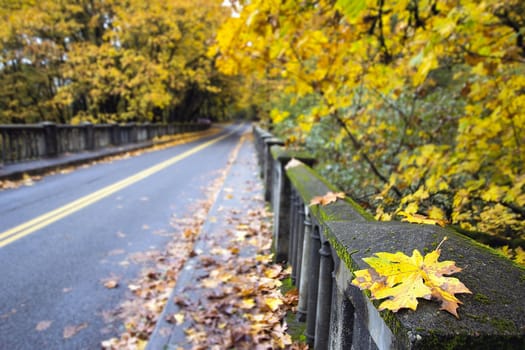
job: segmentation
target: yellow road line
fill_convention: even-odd
[[[26,222],[1,233],[0,234],[0,248],[5,246],[40,229],[49,225],[98,201],[120,190],[152,175],[214,144],[236,132],[238,128],[224,135],[206,142],[183,153],[144,170],[138,173],[90,194],[56,209],[46,213]]]

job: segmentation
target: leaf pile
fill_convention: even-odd
[[[303,349],[301,345],[292,344],[284,318],[286,311],[294,309],[298,298],[296,290],[284,294],[280,292],[281,283],[280,279],[288,276],[289,272],[280,266],[271,263],[270,249],[272,236],[270,214],[266,211],[259,181],[242,181],[242,185],[223,189],[225,204],[210,217],[208,211],[236,156],[239,147],[232,152],[228,166],[209,192],[207,203],[197,203],[190,218],[181,219],[174,223],[180,233],[164,252],[153,251],[130,257],[135,261],[152,262],[151,267],[144,269],[140,278],[128,285],[134,296],[113,313],[105,313],[109,323],[117,316],[125,324],[125,332],[118,337],[101,342],[104,349],[144,349],[185,262],[191,259],[194,269],[200,272],[193,284],[184,288],[173,301],[178,311],[168,316],[166,320],[171,326],[158,329],[163,336],[175,331],[182,331],[182,337],[193,349],[226,349],[282,348]],[[216,228],[210,233],[199,233],[205,217]],[[199,235],[199,246],[193,245]],[[201,241],[207,248],[202,249]]]
[[[388,299],[380,304],[379,310],[389,309],[395,312],[402,308],[409,308],[415,311],[418,303],[416,298],[423,298],[429,300],[433,298],[441,302],[441,310],[445,310],[458,318],[457,309],[462,302],[454,296],[458,293],[472,293],[458,278],[444,276],[463,270],[456,266],[454,261],[446,261],[438,262],[440,251],[439,247],[423,257],[418,250],[414,250],[410,257],[400,252],[395,253],[379,252],[375,256],[362,259],[372,268],[355,271],[355,279],[351,282],[357,287],[370,290],[373,299]]]
[[[269,253],[271,244],[270,222],[263,220],[268,214],[262,208],[258,210],[249,210],[242,221],[233,214],[230,219],[230,226],[234,224],[235,230],[226,230],[224,236],[209,237],[207,241],[211,249],[209,254],[201,254],[196,257],[198,261],[198,269],[202,269],[206,272],[195,285],[185,289],[184,293],[173,300],[181,311],[168,317],[170,322],[183,325],[187,342],[195,349],[252,349],[256,348],[267,349],[300,348],[298,344],[293,344],[290,335],[286,333],[287,326],[284,320],[287,311],[295,309],[298,297],[296,288],[282,295],[280,288],[282,284],[281,279],[289,277],[289,271],[278,265],[272,263],[272,257]]]
[[[181,219],[174,221],[180,229],[181,233],[177,240],[169,243],[165,251],[154,250],[143,253],[132,254],[128,259],[136,263],[141,263],[149,266],[142,271],[139,277],[126,286],[133,296],[129,299],[123,302],[116,311],[102,313],[106,322],[110,323],[120,320],[124,323],[125,330],[121,333],[119,338],[112,338],[102,342],[102,347],[106,349],[140,349],[144,348],[169,297],[171,291],[176,282],[179,273],[184,263],[190,256],[193,245],[210,204],[206,201],[202,201],[195,209],[195,214],[192,219]],[[104,285],[108,288],[113,287],[113,280],[108,280]]]
[[[172,240],[163,251],[154,250],[142,253],[135,253],[128,257],[132,262],[148,265],[137,279],[126,285],[132,294],[130,299],[122,303],[118,309],[110,312],[104,312],[103,316],[107,324],[120,320],[124,323],[125,330],[120,334],[119,338],[112,338],[102,342],[103,349],[143,349],[155,327],[159,316],[169,298],[171,291],[177,280],[180,271],[186,261],[192,255],[194,243],[205,220],[213,199],[224,180],[225,170],[207,189],[206,200],[196,202],[190,210],[191,216],[173,219],[171,224],[176,230],[175,234],[176,240]],[[109,328],[106,332],[112,332]]]

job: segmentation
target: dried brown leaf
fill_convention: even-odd
[[[47,321],[42,321],[38,323],[35,329],[40,332],[41,331],[43,331],[47,329],[51,326],[52,322],[53,321],[45,320]]]
[[[335,193],[330,191],[325,194],[326,195],[313,197],[308,205],[312,206],[315,205],[319,205],[324,206],[335,202],[339,199],[344,199],[346,196],[344,192],[339,192]]]
[[[78,325],[66,326],[64,329],[63,334],[63,338],[66,339],[70,338],[74,336],[79,332],[84,329],[88,327],[88,325],[87,323],[83,323]]]

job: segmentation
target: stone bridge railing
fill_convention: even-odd
[[[314,160],[307,153],[286,150],[280,141],[264,130],[254,127],[255,142],[266,190],[266,199],[270,201],[274,214],[274,247],[276,260],[292,265],[292,280],[299,289],[298,320],[306,322],[306,337],[313,349],[352,349],[356,350],[387,349],[525,349],[525,270],[480,244],[451,230],[429,225],[419,225],[396,222],[377,222],[349,198],[324,206],[309,206],[310,199],[337,190],[310,167]],[[361,259],[379,251],[412,253],[414,248],[422,252],[433,250],[446,235],[448,239],[443,246],[440,260],[453,260],[464,270],[456,276],[471,290],[473,294],[458,294],[463,303],[458,310],[460,319],[440,310],[438,302],[421,300],[416,311],[402,310],[396,313],[377,310],[377,301],[372,301],[366,293],[351,285],[353,270],[369,268]],[[302,164],[286,168],[287,163],[293,158],[301,160]]]
[[[147,124],[105,124],[95,125],[91,124],[73,125],[60,125],[52,123],[43,123],[27,125],[0,125],[0,165],[55,156],[66,153],[72,153],[99,149],[112,146],[119,146],[128,144],[146,142],[165,135],[172,135],[180,133],[203,130],[209,127],[208,123]]]

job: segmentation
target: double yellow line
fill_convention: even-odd
[[[179,155],[153,166],[122,180],[83,197],[70,203],[39,216],[31,220],[10,229],[4,232],[0,233],[0,248],[4,247],[9,244],[55,222],[92,204],[118,191],[150,176],[190,156],[233,134],[237,129],[197,146]]]

